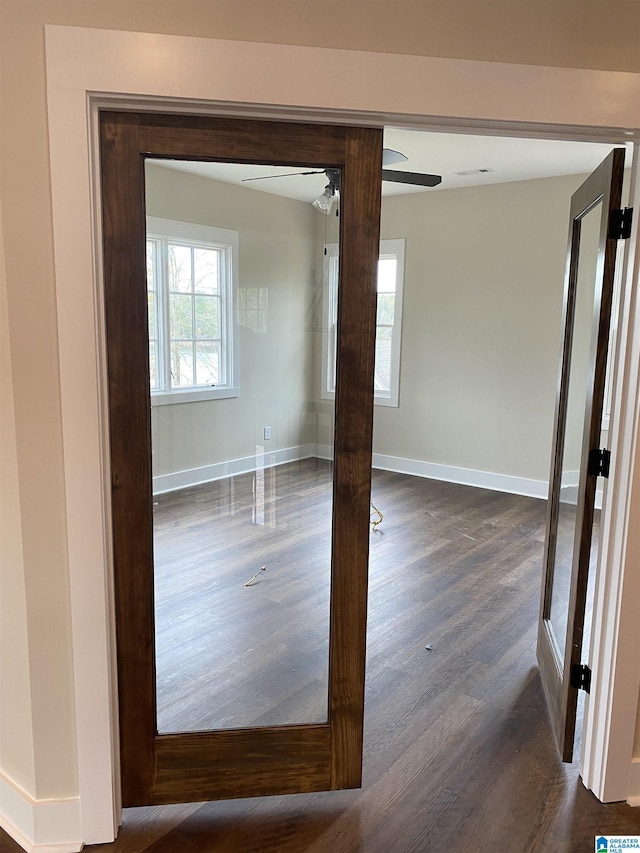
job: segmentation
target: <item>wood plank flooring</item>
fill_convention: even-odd
[[[384,512],[384,521],[371,536],[371,568],[365,735],[364,777],[362,790],[126,810],[118,841],[94,848],[101,853],[304,853],[378,853],[502,851],[506,853],[593,851],[595,834],[640,834],[640,810],[621,804],[602,805],[580,783],[576,764],[564,765],[557,759],[534,656],[545,517],[545,502],[385,472],[374,472],[373,501]],[[309,516],[301,512],[305,491],[328,476],[325,463],[295,464],[280,472],[282,477],[299,478],[303,500],[289,499],[290,525],[282,531],[307,530]],[[241,586],[265,557],[256,554],[237,576]],[[0,852],[13,853],[21,848],[0,832]],[[311,539],[308,551],[323,554],[324,544]],[[267,584],[275,574],[255,591],[278,598]],[[304,575],[295,582],[314,598]],[[296,691],[284,690],[282,712]],[[205,498],[202,494],[202,518],[212,511]],[[158,518],[169,508],[159,502]]]
[[[159,731],[166,732],[327,721],[331,500],[331,464],[326,461],[313,459],[247,474],[157,497],[154,507],[157,689]],[[255,583],[244,586],[257,573]]]

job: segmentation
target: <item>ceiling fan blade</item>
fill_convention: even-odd
[[[314,171],[307,171],[292,173],[277,174],[271,175],[266,175],[242,179],[243,182],[249,181],[269,179],[270,178],[278,178],[291,176],[308,175],[325,174],[325,170],[318,170]]]
[[[384,148],[382,154],[382,164],[383,168],[388,166],[407,161],[408,159],[405,155],[392,149]]]
[[[382,169],[382,180],[427,187],[434,187],[440,184],[442,180],[441,176],[437,175]]]

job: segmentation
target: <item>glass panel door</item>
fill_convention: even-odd
[[[612,211],[620,208],[624,149],[615,149],[572,197],[564,304],[564,330],[552,458],[537,655],[553,726],[563,760],[572,761],[578,691],[576,673],[580,665],[593,529],[597,473],[589,466],[589,461],[599,450],[617,241],[616,235],[609,231]]]
[[[382,144],[381,130],[190,116],[104,112],[101,117],[101,154],[113,535],[122,787],[124,806],[315,791],[360,786],[362,757],[371,445]],[[340,219],[331,219],[340,248],[335,405],[321,398],[321,278],[325,215],[311,206],[327,184],[340,192]],[[285,199],[224,178],[192,176],[190,163],[270,167],[319,172],[320,188],[310,185],[305,199]],[[181,161],[180,175],[161,161]],[[196,192],[184,194],[182,183],[190,183]]]
[[[579,528],[578,503],[585,413],[589,395],[589,375],[591,369],[594,313],[600,297],[600,284],[597,279],[597,270],[602,202],[601,200],[580,219],[580,243],[578,252],[577,273],[573,311],[573,325],[565,423],[565,432],[558,500],[558,514],[553,565],[550,614],[549,619],[559,661],[565,659],[574,546]]]

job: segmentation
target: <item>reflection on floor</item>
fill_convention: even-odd
[[[371,537],[371,572],[363,785],[362,790],[126,810],[118,841],[95,848],[97,853],[342,853],[424,853],[428,851],[533,853],[548,850],[567,852],[593,850],[595,834],[640,834],[640,812],[622,804],[602,805],[579,782],[577,764],[563,765],[558,759],[545,708],[535,658],[535,646],[546,502],[389,473],[374,472],[373,498],[384,514],[384,522]],[[251,577],[254,565],[265,559],[262,551],[238,569],[235,588]],[[242,591],[269,601],[274,597],[266,573],[259,585]],[[296,607],[302,607],[315,588],[299,582]],[[326,553],[326,545],[309,531],[309,552]],[[204,501],[191,520],[197,525],[212,514]],[[2,853],[12,853],[19,848],[0,834]],[[307,517],[301,514],[299,528],[306,529]],[[254,638],[264,637],[264,625]]]

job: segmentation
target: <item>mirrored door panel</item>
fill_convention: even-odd
[[[149,350],[152,421],[154,603],[157,729],[161,733],[327,722],[328,714],[329,644],[334,401],[322,393],[320,361],[328,332],[323,299],[324,236],[327,226],[337,241],[340,170],[331,170],[327,211],[318,211],[307,198],[326,193],[326,172],[297,178],[306,199],[291,197],[291,178],[278,176],[284,172],[315,171],[310,167],[194,163],[156,159],[145,162]]]

